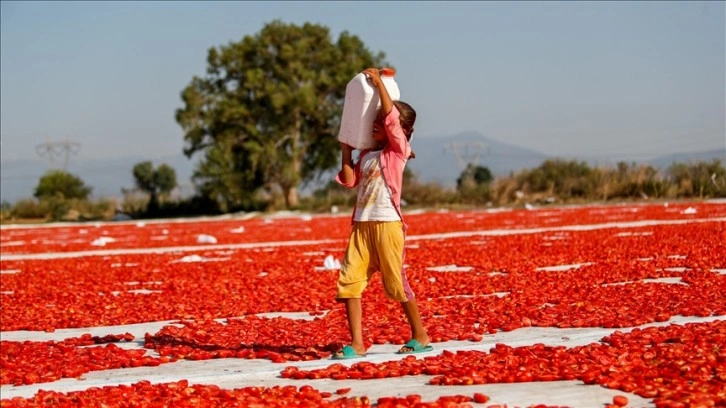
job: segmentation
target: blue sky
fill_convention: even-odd
[[[417,137],[438,137],[472,130],[501,141],[535,149],[545,154],[595,156],[607,159],[637,160],[672,152],[723,148],[726,144],[726,44],[725,2],[398,2],[1,2],[0,130],[2,160],[34,158],[36,144],[68,138],[81,144],[80,158],[109,158],[133,156],[152,160],[181,153],[184,138],[173,114],[181,106],[180,93],[195,75],[204,75],[208,49],[257,33],[264,24],[275,19],[300,24],[310,21],[330,27],[334,39],[343,29],[359,36],[372,51],[384,51],[395,68],[402,97],[416,107],[419,114]]]

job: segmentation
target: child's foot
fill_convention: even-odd
[[[425,336],[421,338],[414,338],[408,341],[398,352],[400,354],[407,354],[423,352],[429,351],[433,350],[433,347],[429,345],[430,341],[429,336]]]
[[[332,357],[332,359],[346,359],[361,358],[366,356],[365,349],[356,349],[351,345],[347,345],[342,348],[339,352],[335,353]]]

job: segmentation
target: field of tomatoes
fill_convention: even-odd
[[[646,399],[655,407],[726,406],[726,202],[695,202],[547,208],[534,210],[425,212],[407,214],[406,274],[417,297],[424,323],[436,351],[431,354],[358,360],[346,365],[328,358],[349,340],[344,307],[334,301],[337,270],[324,267],[326,258],[341,259],[350,227],[350,217],[292,215],[248,218],[3,228],[1,241],[0,380],[2,394],[39,384],[45,386],[31,395],[2,398],[0,406],[150,406],[166,401],[172,406],[403,406],[501,405],[476,387],[480,385],[572,381],[619,391],[607,404],[622,407],[635,397]],[[46,391],[61,380],[82,378],[90,372],[112,373],[137,367],[170,367],[181,362],[217,359],[260,360],[273,365],[282,385],[225,388],[212,384],[195,384],[183,379],[171,382],[141,381],[68,391]],[[364,296],[364,330],[367,346],[402,345],[408,340],[408,327],[399,305],[385,298],[379,277],[375,275]],[[593,342],[579,345],[509,344],[498,342],[487,348],[479,346],[498,333],[515,333],[532,328],[571,330],[610,330]],[[87,334],[52,340],[42,340],[57,331],[108,326],[124,326],[163,321],[173,322],[139,336],[114,328],[100,337]],[[392,391],[385,396],[352,395],[345,386],[321,392],[320,381],[370,381],[390,378]],[[433,398],[396,392],[395,381],[419,377],[426,388],[462,386]],[[284,312],[308,315],[304,320],[266,314]],[[24,341],[4,339],[28,331]],[[216,243],[200,242],[200,235],[215,237]],[[676,317],[695,321],[667,324]]]
[[[312,216],[306,215],[282,214],[277,216],[231,217],[193,220],[181,222],[171,221],[143,221],[44,226],[38,228],[8,227],[3,228],[0,244],[3,255],[60,252],[86,251],[104,249],[160,248],[194,246],[199,244],[199,235],[209,235],[214,237],[218,245],[232,245],[280,241],[338,239],[347,239],[350,227],[350,215]],[[726,217],[726,210],[721,203],[671,203],[664,205],[638,205],[570,207],[548,208],[535,211],[513,210],[411,212],[406,215],[406,221],[410,228],[408,233],[418,235],[499,229],[514,230],[625,222],[641,222],[651,220],[693,220]]]

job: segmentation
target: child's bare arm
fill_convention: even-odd
[[[393,102],[387,90],[380,77],[380,71],[376,68],[367,68],[364,72],[374,86],[378,89],[381,103],[381,108],[384,116],[391,112],[393,106]]]
[[[340,178],[344,185],[349,185],[353,183],[355,177],[354,172],[354,166],[352,158],[352,154],[353,148],[346,144],[341,142],[342,168],[341,167]]]
[[[407,160],[410,156],[410,148],[408,140],[401,127],[399,120],[399,113],[396,109],[395,115],[391,115],[394,110],[394,104],[384,84],[381,79],[379,70],[375,68],[367,68],[364,72],[368,77],[373,85],[378,89],[381,103],[381,115],[388,139],[390,148],[398,153]]]

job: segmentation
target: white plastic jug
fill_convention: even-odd
[[[338,140],[360,150],[375,147],[375,142],[371,136],[372,126],[381,105],[378,90],[369,82],[364,73],[359,73],[349,81],[346,87],[345,97]],[[392,100],[400,100],[400,92],[394,77],[396,70],[385,68],[380,70],[382,81]]]

